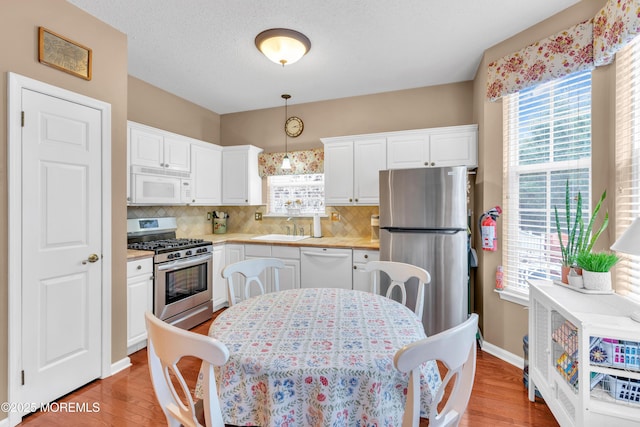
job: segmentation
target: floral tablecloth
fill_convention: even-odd
[[[406,398],[408,376],[397,371],[393,365],[394,353],[404,345],[425,337],[424,327],[412,311],[397,302],[372,293],[332,288],[286,290],[248,299],[227,309],[211,325],[209,335],[223,341],[231,351],[227,365],[215,370],[225,423],[241,426],[400,426]],[[422,416],[429,416],[424,409],[441,382],[436,362],[429,362],[423,365],[421,383]],[[200,379],[196,388],[196,395],[202,396]]]

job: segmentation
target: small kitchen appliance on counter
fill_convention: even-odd
[[[185,329],[191,328],[210,319],[213,311],[212,298],[212,242],[200,239],[176,238],[177,222],[173,216],[163,218],[140,218],[127,220],[127,235],[128,249],[154,251],[154,298],[153,311],[155,315],[166,322]]]

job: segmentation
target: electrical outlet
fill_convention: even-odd
[[[337,212],[331,212],[331,221],[340,221],[340,214]]]
[[[210,221],[211,221],[212,217],[212,213],[211,212],[207,212],[207,220]]]
[[[255,212],[255,220],[258,221],[262,221],[262,213],[260,212]]]

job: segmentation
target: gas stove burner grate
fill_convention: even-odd
[[[206,242],[202,239],[178,238],[174,239],[168,239],[154,240],[143,242],[128,243],[128,249],[156,251],[171,249],[182,249],[194,247],[203,246],[210,244],[210,242]]]

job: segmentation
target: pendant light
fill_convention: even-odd
[[[282,162],[281,169],[285,170],[289,170],[291,169],[291,165],[290,160],[288,156],[287,143],[287,137],[286,128],[284,133],[285,137],[285,155]],[[281,96],[285,101],[285,120],[284,122],[286,127],[286,121],[288,117],[288,112],[287,103],[289,98],[290,100],[291,96],[292,95],[286,94],[282,94]]]

